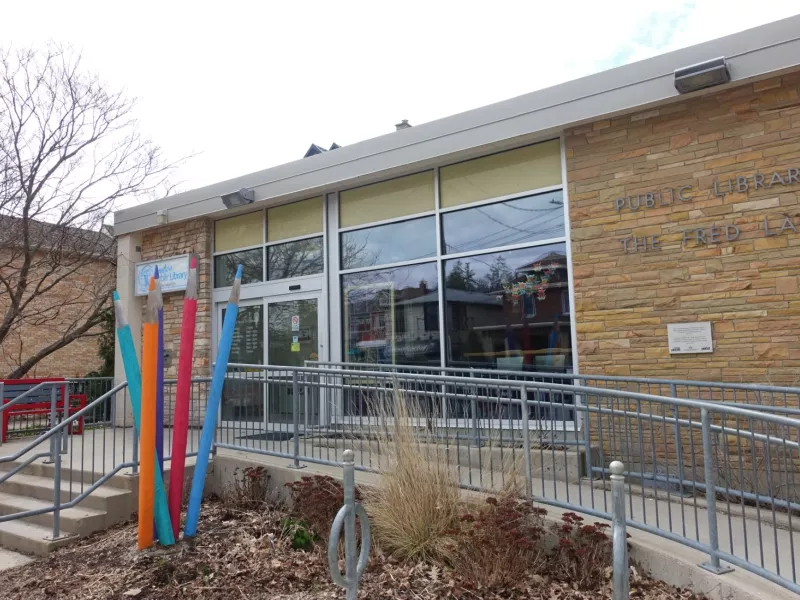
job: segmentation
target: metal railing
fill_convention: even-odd
[[[217,446],[288,458],[295,467],[306,461],[339,466],[345,446],[354,449],[356,469],[378,471],[387,466],[390,449],[386,448],[387,416],[371,408],[387,398],[411,398],[420,410],[412,424],[426,432],[425,439],[441,443],[464,488],[498,490],[522,477],[528,495],[535,501],[611,520],[611,461],[624,459],[628,527],[666,538],[708,554],[707,569],[720,573],[726,570],[724,562],[745,569],[799,593],[795,559],[800,504],[795,472],[800,464],[800,421],[786,414],[743,403],[711,401],[576,384],[479,376],[465,377],[389,369],[376,370],[308,367],[295,368],[230,364]],[[799,393],[793,387],[762,390],[780,394]]]
[[[52,535],[54,539],[62,535],[61,512],[77,505],[117,474],[136,474],[138,470],[138,439],[133,426],[132,412],[125,382],[114,386],[105,378],[40,383],[0,408],[1,411],[22,403],[35,392],[44,389],[50,389],[50,410],[44,431],[33,437],[26,436],[10,440],[0,448],[0,484],[10,481],[19,474],[24,474],[38,465],[49,465],[43,473],[53,476],[53,503],[35,509],[0,515],[0,523],[53,512]],[[190,430],[187,446],[187,457],[196,455],[210,378],[194,378],[190,406]],[[70,393],[85,393],[92,398],[84,408],[70,414],[58,408],[61,395],[59,389],[65,386],[67,398]],[[165,423],[170,427],[174,410],[176,380],[165,380]],[[171,426],[166,432],[163,451],[165,460],[169,460],[172,443]],[[87,425],[80,434],[73,430],[73,425],[82,418]]]

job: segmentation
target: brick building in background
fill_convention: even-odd
[[[307,360],[378,363],[774,383],[795,383],[800,365],[800,46],[800,17],[791,18],[415,127],[401,126],[389,134],[115,213],[119,252],[117,284],[135,332],[141,327],[142,297],[135,292],[137,264],[195,253],[201,258],[195,374],[208,375],[235,264],[246,265],[232,362],[299,366]],[[182,292],[166,294],[168,374],[174,373]],[[287,419],[285,405],[254,396],[248,417],[277,422]],[[225,420],[242,414],[235,397],[222,402]]]
[[[33,301],[25,308],[0,346],[0,378],[12,374],[37,353],[75,333],[102,304],[110,305],[108,300],[115,278],[115,242],[109,231],[98,232],[34,221],[29,222],[30,241],[26,248],[18,248],[14,243],[21,235],[22,220],[11,217],[1,217],[0,224],[3,230],[0,247],[0,274],[12,284],[18,276],[25,255],[30,254],[31,273],[28,278],[28,292],[22,297],[22,302],[33,296]],[[67,344],[43,357],[18,377],[82,377],[101,368],[103,363],[98,354],[98,335],[102,329],[96,325]],[[5,292],[0,295],[0,315],[5,316],[10,306],[9,294]]]

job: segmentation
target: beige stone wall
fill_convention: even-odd
[[[800,74],[796,73],[609,120],[599,121],[567,131],[566,142],[579,363],[581,372],[768,383],[796,383],[800,369],[800,165]],[[670,355],[667,343],[667,323],[712,321],[714,353]],[[676,198],[682,185],[686,199],[685,203]],[[771,178],[777,170],[781,180]]]
[[[211,221],[207,219],[197,219],[145,231],[142,235],[141,255],[143,261],[190,253],[198,255],[198,303],[193,362],[193,376],[207,376],[210,372],[211,340],[211,234]],[[172,378],[177,377],[178,357],[184,297],[182,292],[164,294],[164,324],[165,328],[164,341],[165,351],[170,353],[171,359],[165,370],[165,377]]]
[[[26,318],[18,322],[0,346],[0,377],[7,375],[27,359],[43,348],[59,340],[73,326],[84,322],[87,311],[91,311],[99,293],[107,293],[114,276],[114,267],[108,263],[98,262],[83,265],[77,272],[70,274],[41,296],[39,300],[34,300],[25,312]],[[96,329],[47,356],[31,368],[23,377],[29,378],[42,377],[81,377],[102,367],[102,361],[98,355],[98,339],[95,334],[100,332]],[[4,312],[8,304],[8,295],[3,292],[0,296],[0,312]],[[0,264],[9,261],[8,254],[3,250],[0,254]],[[35,284],[41,276],[34,273],[31,279]]]

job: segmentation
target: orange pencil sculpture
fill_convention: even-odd
[[[140,448],[140,471],[138,509],[138,549],[144,549],[153,545],[154,498],[155,474],[156,408],[158,325],[159,298],[155,291],[155,279],[151,277],[143,327],[142,358],[142,386]]]

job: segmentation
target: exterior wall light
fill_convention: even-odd
[[[228,209],[249,204],[254,202],[255,196],[254,191],[251,189],[243,188],[238,191],[230,194],[226,194],[221,196],[223,203]]]
[[[675,70],[674,75],[674,84],[679,93],[687,93],[710,87],[730,82],[730,74],[724,57],[719,57],[714,59]]]

